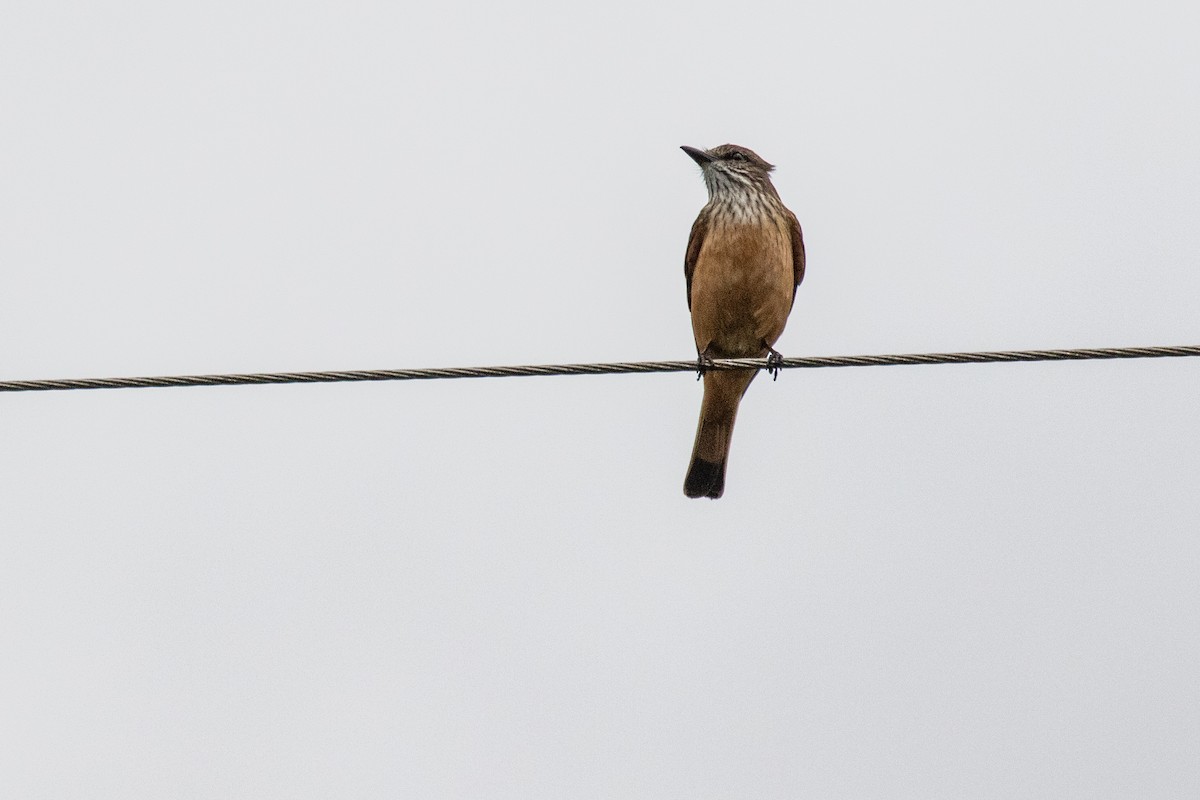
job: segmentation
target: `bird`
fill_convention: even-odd
[[[784,205],[769,176],[774,166],[746,147],[726,143],[707,150],[686,146],[680,148],[699,165],[710,197],[692,226],[684,260],[687,297],[697,353],[697,369],[703,380],[703,396],[692,456],[684,484],[684,494],[691,498],[720,498],[723,494],[732,433],[740,401],[758,370],[707,370],[714,358],[768,358],[768,369],[776,377],[783,358],[773,347],[783,332],[805,272],[805,253],[802,230],[796,216]]]

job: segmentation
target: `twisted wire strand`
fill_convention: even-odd
[[[458,378],[514,377],[684,372],[696,372],[698,362],[691,360],[576,364],[301,372],[198,375],[146,377],[63,379],[0,381],[0,392],[247,385],[446,379]],[[785,358],[779,366],[784,369],[807,368],[884,366],[1152,358],[1200,356],[1200,345],[1111,348],[999,351]],[[768,369],[767,358],[714,359],[705,369]]]

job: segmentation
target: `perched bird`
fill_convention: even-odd
[[[772,363],[781,363],[782,357],[772,348],[783,331],[806,267],[802,231],[795,215],[784,206],[768,175],[774,167],[748,148],[727,144],[706,151],[687,146],[681,147],[701,168],[710,197],[692,227],[685,258],[687,294],[704,391],[695,443],[684,486],[687,497],[722,497],[732,432],[740,400],[756,374],[757,370],[706,370],[705,363],[715,358],[769,357]]]

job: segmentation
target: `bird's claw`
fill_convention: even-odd
[[[699,381],[709,369],[713,368],[713,359],[706,353],[699,353],[697,359],[697,380]]]
[[[772,348],[769,348],[769,352],[767,359],[766,371],[772,376],[772,381],[777,380],[779,374],[784,364],[784,358],[780,353]]]

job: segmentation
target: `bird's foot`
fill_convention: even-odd
[[[772,348],[768,347],[769,353],[767,359],[766,371],[772,376],[772,381],[777,380],[779,374],[784,365],[784,358],[779,352]]]
[[[698,354],[697,361],[697,380],[699,381],[709,369],[713,368],[713,360],[706,349],[706,351]]]

